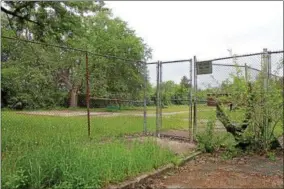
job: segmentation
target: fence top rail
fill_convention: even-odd
[[[166,61],[162,61],[161,64],[166,64],[173,63],[177,63],[190,62],[193,60],[191,59],[183,59],[185,60],[180,60]]]
[[[262,52],[258,53],[247,54],[232,56],[219,58],[207,60],[197,61],[198,62],[213,61],[223,60],[235,58],[239,58],[253,56],[265,54]],[[283,53],[284,51],[282,50],[280,51],[268,51],[268,54],[270,54]]]
[[[154,62],[145,63],[148,65],[149,64],[158,64],[160,62],[158,61]]]
[[[181,59],[183,60],[179,60],[167,61],[160,61],[145,63],[148,64],[158,64],[160,62],[162,64],[177,63],[189,62],[193,60],[191,59]]]
[[[96,56],[98,56],[108,58],[113,58],[129,62],[133,62],[146,63],[146,62],[139,60],[133,60],[120,57],[112,55],[105,55],[92,52],[91,52],[87,50],[76,48],[66,46],[62,46],[48,43],[34,41],[28,40],[17,38],[10,37],[6,36],[1,36],[1,38],[3,38],[11,40],[19,41],[23,42],[36,44],[59,48],[63,49],[72,50],[76,51],[81,52],[92,54]]]
[[[284,51],[282,50],[278,50],[280,51],[268,51],[269,54],[275,54],[284,53]]]

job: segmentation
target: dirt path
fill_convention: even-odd
[[[191,161],[179,168],[153,179],[148,179],[146,183],[140,185],[139,188],[283,188],[283,157],[279,156],[276,161],[272,161],[265,157],[257,156],[249,156],[241,158],[235,158],[231,160],[222,160],[220,156],[202,155]]]
[[[63,117],[84,116],[88,115],[86,111],[78,111],[60,110],[53,110],[51,111],[23,111],[17,112],[18,114],[37,115],[56,116]],[[108,112],[90,112],[90,115],[93,116],[105,117],[122,116],[144,116],[143,112],[139,113],[133,112],[114,112],[116,113]],[[189,111],[180,111],[178,112],[167,112],[163,113],[163,116],[173,115],[186,113]],[[148,112],[147,117],[154,117],[157,115],[153,113],[149,113]]]
[[[163,112],[162,114],[163,116],[172,115],[181,114],[189,112],[187,111],[180,111],[176,112]],[[156,113],[147,113],[147,117],[156,117]],[[129,115],[140,116],[144,116],[143,112],[139,113],[141,114],[134,113],[136,114],[127,114]],[[123,113],[122,113],[122,115],[128,115]]]
[[[85,111],[79,111],[61,110],[53,110],[49,111],[20,111],[16,113],[18,114],[35,115],[53,116],[65,117],[82,116],[86,116],[87,114],[87,112]],[[90,112],[90,115],[93,116],[117,116],[118,114],[119,113],[102,112]]]

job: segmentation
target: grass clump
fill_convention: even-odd
[[[214,136],[214,132],[215,120],[210,120],[209,122],[208,120],[207,126],[205,129],[205,131],[200,133],[197,135],[198,147],[201,151],[210,153],[214,152],[217,148],[219,148],[221,144],[218,137],[215,134]]]
[[[23,115],[12,112],[2,112],[2,141],[1,145],[2,157],[2,188],[100,188],[106,186],[111,183],[116,183],[137,175],[143,172],[151,170],[173,161],[177,158],[173,153],[165,149],[160,148],[154,141],[148,140],[143,142],[133,141],[127,142],[123,139],[114,139],[118,136],[124,133],[134,133],[142,130],[142,118],[133,117],[122,117],[92,118],[91,136],[93,139],[89,140],[86,135],[86,117],[55,117]],[[102,142],[103,137],[109,138],[109,140]]]
[[[201,132],[197,135],[198,146],[199,150],[200,150],[207,153],[212,153],[220,150],[221,149],[225,149],[223,156],[227,158],[235,157],[238,153],[238,151],[235,147],[236,143],[234,139],[231,135],[231,134],[224,132],[214,132],[214,129],[216,121],[215,119],[211,119],[207,122],[207,126],[205,127],[205,131]]]
[[[267,154],[266,154],[270,161],[276,161],[276,155],[274,151],[268,151]]]
[[[6,152],[6,157],[2,159],[2,188],[100,188],[110,183],[114,183],[122,181],[127,178],[134,176],[142,172],[149,171],[174,160],[175,158],[174,154],[168,150],[159,148],[153,141],[127,143],[123,141],[114,141],[107,143],[96,143],[92,142],[84,145],[75,143],[73,140],[63,142],[56,141],[51,145],[44,145],[32,150],[32,151],[27,148],[17,152]]]

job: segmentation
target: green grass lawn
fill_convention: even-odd
[[[169,162],[174,162],[178,159],[173,153],[165,149],[158,147],[155,142],[150,140],[144,143],[138,142],[131,143],[124,140],[122,136],[126,134],[137,133],[142,133],[143,129],[143,116],[128,116],[104,117],[91,116],[91,141],[87,136],[87,121],[86,116],[70,117],[58,117],[18,114],[14,111],[2,111],[2,125],[1,129],[2,135],[2,188],[96,188],[105,186],[109,184],[121,181],[138,174],[158,167]],[[173,129],[188,129],[188,113],[182,113],[174,115],[167,115],[163,116],[163,122],[162,130]],[[198,108],[198,120],[204,119],[207,120],[214,119],[216,115],[215,108],[199,105]],[[188,111],[188,106],[176,106],[163,109],[163,112],[173,112]],[[227,112],[231,118],[236,121],[242,120],[244,111],[239,110],[234,112]],[[148,131],[155,131],[156,123],[156,117],[147,117],[147,125]],[[275,130],[276,133],[282,133],[281,123]],[[155,107],[149,107],[147,113],[155,113]],[[143,108],[134,110],[142,113]],[[134,112],[131,110],[124,110],[120,112]],[[205,127],[205,125],[198,124],[198,128]],[[110,139],[106,141],[102,143],[102,139]]]
[[[110,183],[115,183],[136,175],[142,172],[148,171],[170,162],[174,162],[178,159],[173,153],[156,145],[154,141],[149,141],[145,143],[129,143],[119,137],[125,134],[140,133],[143,131],[143,116],[91,117],[91,141],[87,137],[87,121],[86,116],[70,117],[62,117],[31,115],[19,114],[15,111],[2,111],[2,182],[2,188],[88,188],[86,187],[94,188],[106,186]],[[183,128],[187,124],[182,121],[180,125],[172,124],[175,118],[171,116],[163,119],[165,125],[163,129]],[[149,131],[155,131],[155,117],[147,117],[147,127]],[[187,107],[176,107],[165,109],[165,112],[186,111]],[[155,112],[155,108],[150,107],[147,113]],[[101,142],[101,139],[110,139],[105,142]],[[96,109],[93,111],[102,111]],[[135,111],[141,112],[141,109]]]
[[[127,178],[158,167],[169,162],[176,161],[177,157],[171,152],[156,145],[154,141],[150,141],[143,143],[136,142],[130,143],[120,139],[114,139],[115,136],[131,133],[141,132],[143,127],[143,117],[127,117],[126,116],[101,118],[97,117],[91,117],[91,134],[92,140],[87,139],[87,134],[86,117],[61,117],[39,116],[18,114],[15,112],[3,111],[2,117],[2,188],[56,188],[56,186],[60,188],[96,188],[105,186],[110,183],[122,181]],[[103,143],[99,141],[103,137],[113,137],[113,140]],[[151,128],[154,129],[154,118],[150,118],[148,122]]]

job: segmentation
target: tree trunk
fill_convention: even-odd
[[[121,100],[118,100],[117,104],[118,102],[119,111],[121,108]]]
[[[216,102],[216,116],[218,120],[222,123],[225,128],[226,128],[227,132],[231,133],[235,138],[236,139],[237,139],[243,134],[245,130],[248,126],[248,122],[247,119],[244,120],[242,124],[238,125],[233,124],[229,119],[229,118],[224,112],[221,108],[219,102]]]
[[[75,87],[71,89],[69,93],[70,97],[69,106],[70,107],[74,108],[72,107],[77,107],[78,103],[78,89],[79,88]]]

